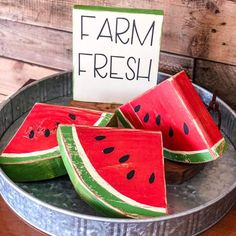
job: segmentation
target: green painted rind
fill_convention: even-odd
[[[213,149],[217,156],[221,156],[223,152],[224,153],[227,149],[228,147],[228,145],[225,140],[224,138],[218,145],[213,148]]]
[[[199,151],[199,153],[194,152],[194,153],[188,152],[190,153],[182,152],[184,153],[180,153],[179,150],[177,154],[176,152],[170,150],[166,150],[164,147],[164,156],[165,158],[173,161],[177,161],[179,162],[196,164],[205,163],[214,160],[211,155],[208,151],[205,152]],[[217,157],[222,155],[223,151],[225,150],[227,145],[226,144],[225,140],[223,139],[218,145],[213,148],[213,151],[216,153]],[[115,112],[116,116],[117,114],[118,119],[125,128],[132,128],[128,122],[126,120],[123,114],[117,109]]]
[[[7,174],[9,178],[16,182],[25,182],[32,181],[45,180],[54,178],[58,176],[66,175],[66,171],[63,163],[59,155],[50,159],[43,159],[29,163],[25,164],[17,163],[14,164],[12,163],[8,165],[1,165],[1,167],[6,174]]]
[[[160,16],[164,15],[164,11],[163,10],[153,9],[148,9],[130,8],[125,8],[101,6],[97,6],[81,5],[74,5],[73,8],[76,9],[82,10],[95,11],[104,11],[125,13],[142,14],[143,14],[162,15]]]
[[[23,182],[38,181],[50,179],[58,177],[67,174],[63,161],[62,162],[60,150],[52,152],[49,151],[42,155],[34,156],[8,157],[4,156],[4,154],[0,156],[0,166],[3,170],[13,181],[18,182]],[[102,127],[108,126],[112,122],[114,126],[116,124],[116,120],[113,114],[109,113],[105,113],[104,117],[98,125]]]
[[[119,110],[118,108],[115,112],[116,116],[117,116],[119,121],[120,121],[123,126],[123,127],[128,128],[132,128],[128,122],[126,120]]]
[[[211,155],[209,151],[205,151],[205,152],[200,151],[197,153],[185,153],[177,153],[167,150],[164,147],[164,157],[171,160],[176,161],[187,163],[196,164],[205,163],[214,160]],[[223,139],[220,143],[213,148],[212,149],[215,154],[216,154],[217,158],[220,156],[221,156],[227,145],[226,144],[225,139]]]
[[[59,126],[57,135],[62,157],[64,163],[71,180],[76,190],[81,197],[89,204],[95,208],[99,211],[104,212],[109,216],[124,217],[136,218],[145,217],[161,216],[166,215],[162,212],[158,212],[141,208],[127,203],[122,200],[109,192],[95,181],[86,169],[78,153],[75,142],[74,143],[72,132],[72,126]],[[83,187],[80,181],[81,181],[84,185]]]
[[[214,160],[208,151],[204,152],[194,153],[195,154],[178,153],[172,152],[165,149],[164,150],[164,157],[170,160],[175,161],[187,163],[197,164],[202,163],[208,162]]]
[[[101,121],[98,126],[103,127],[109,126],[110,127],[117,127],[117,120],[115,115],[111,113],[106,113],[102,120]]]

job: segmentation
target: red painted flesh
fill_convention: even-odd
[[[158,130],[163,132],[163,139],[164,147],[171,150],[184,151],[197,151],[210,148],[224,137],[221,134],[209,113],[202,102],[187,76],[184,72],[180,72],[180,73],[156,86],[152,89],[128,103],[120,107],[120,109],[124,115],[131,123],[136,128],[140,128],[150,130]],[[160,126],[156,124],[156,118],[159,114],[161,118]],[[135,113],[134,108],[138,105],[142,105],[139,111]],[[189,132],[185,135],[184,128],[184,123],[187,125]],[[170,127],[173,129],[174,135],[170,138],[169,133]],[[144,122],[144,118],[147,113],[149,114],[149,118],[148,122]]]
[[[166,207],[166,195],[164,173],[164,169],[162,149],[162,138],[160,132],[149,132],[134,130],[115,129],[91,128],[77,128],[77,134],[86,154],[92,165],[100,176],[114,188],[122,194],[138,202],[149,205],[159,207]],[[119,159],[125,155],[129,155],[129,159],[125,163],[120,163]],[[104,154],[103,150],[109,147],[114,147],[114,150],[110,153]],[[127,180],[127,174],[134,169],[135,171],[133,178]],[[155,180],[153,183],[149,183],[149,178],[153,172],[155,176]],[[99,135],[107,137],[105,139],[98,141],[94,138]]]
[[[3,153],[28,153],[36,151],[41,151],[49,149],[58,146],[56,135],[56,131],[58,123],[63,124],[70,124],[93,125],[100,117],[103,112],[92,111],[80,109],[78,108],[61,106],[45,104],[37,103],[32,109],[15,135],[6,147]],[[44,136],[46,128],[50,130],[50,135],[47,137]],[[30,133],[33,129],[34,133],[33,138],[29,138]],[[75,116],[75,120],[70,117],[69,114]]]

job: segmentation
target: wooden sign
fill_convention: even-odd
[[[124,103],[147,90],[155,85],[157,81],[160,47],[163,18],[163,13],[161,10],[129,9],[105,7],[84,6],[76,5],[73,10],[73,74],[74,72],[73,91],[75,100],[97,102]]]

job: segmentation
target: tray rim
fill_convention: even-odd
[[[159,217],[153,217],[142,219],[120,218],[113,218],[98,216],[87,215],[60,208],[56,206],[50,205],[50,204],[31,195],[21,188],[16,185],[10,178],[8,178],[6,174],[0,168],[0,176],[4,178],[16,191],[35,202],[47,208],[52,209],[58,212],[71,216],[78,218],[83,218],[89,220],[101,221],[105,222],[116,223],[149,223],[153,222],[166,220],[180,217],[196,212],[213,204],[220,200],[224,197],[226,196],[236,188],[236,181],[228,190],[228,191],[220,195],[216,198],[209,201],[208,202],[197,207],[192,208],[192,209],[181,212]],[[7,202],[2,194],[1,195],[6,202]],[[13,209],[12,207],[10,206]]]

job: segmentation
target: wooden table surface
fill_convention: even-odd
[[[7,97],[15,92],[26,83],[30,79],[36,80],[48,75],[50,75],[58,72],[59,71],[44,68],[29,64],[0,57],[0,103],[4,101]],[[7,205],[0,196],[0,236],[45,236],[46,234],[42,233],[25,222],[14,213]],[[202,236],[236,236],[236,203],[228,214],[215,225],[205,232],[200,235]]]

